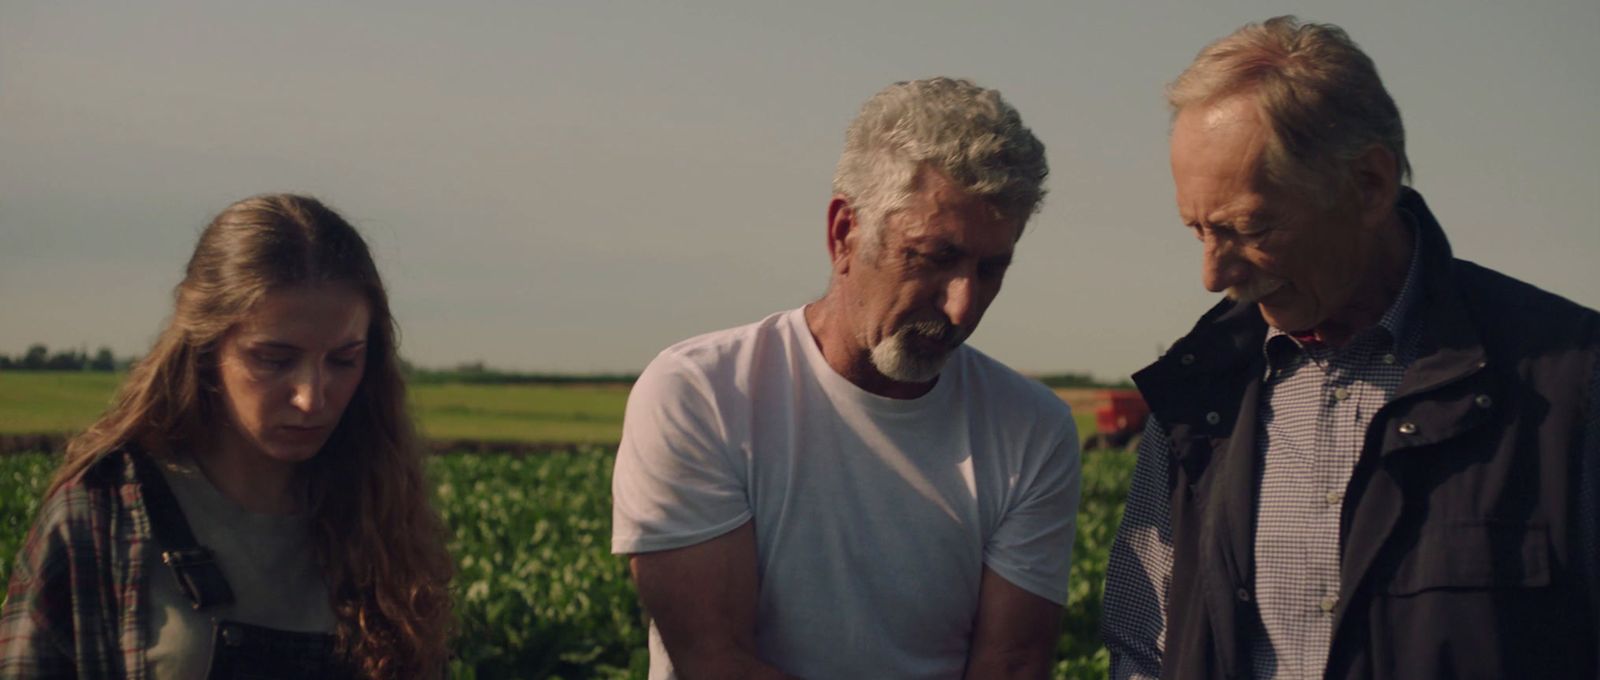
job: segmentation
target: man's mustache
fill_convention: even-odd
[[[1275,292],[1286,283],[1283,279],[1267,277],[1258,277],[1244,284],[1228,288],[1225,293],[1229,299],[1242,304],[1249,304],[1257,302],[1261,299]]]
[[[902,326],[898,332],[902,334],[913,335],[928,341],[952,348],[960,344],[965,338],[967,334],[965,330],[945,321],[928,319],[913,322]]]

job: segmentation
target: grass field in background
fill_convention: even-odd
[[[459,384],[415,385],[410,391],[414,414],[425,437],[436,439],[472,439],[496,441],[536,441],[614,443],[620,439],[623,413],[629,390],[619,386],[471,385]]]
[[[413,385],[410,390],[413,413],[424,436],[431,439],[615,444],[619,439],[628,389],[618,385],[503,385],[446,383]],[[0,372],[0,434],[31,434],[73,432],[84,428],[108,407],[122,374],[83,372],[6,372]],[[1075,415],[1081,435],[1086,436],[1094,430],[1093,413],[1078,400]]]
[[[426,384],[410,388],[413,411],[424,436],[433,439],[473,439],[495,441],[540,441],[583,443],[615,443],[620,437],[622,416],[627,395],[626,387],[602,385],[494,385]],[[123,374],[83,372],[7,372],[0,372],[0,434],[31,434],[73,432],[87,426],[108,407]]]
[[[124,374],[85,372],[24,372],[0,371],[0,434],[25,434],[66,432],[80,430],[107,408]]]

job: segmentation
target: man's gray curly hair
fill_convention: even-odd
[[[982,88],[968,80],[938,77],[892,84],[868,99],[847,131],[846,143],[833,180],[833,192],[846,198],[857,215],[869,248],[881,243],[883,223],[890,214],[903,207],[914,191],[918,169],[925,166],[940,171],[964,191],[987,200],[999,216],[1023,226],[1038,208],[1046,190],[1042,186],[1048,171],[1043,145],[1022,122],[1019,113],[994,90]]]

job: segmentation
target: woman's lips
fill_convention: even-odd
[[[278,427],[280,431],[285,438],[296,441],[307,441],[319,439],[326,436],[330,428],[322,425],[312,426],[302,426],[286,425]]]

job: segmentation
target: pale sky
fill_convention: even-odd
[[[751,321],[816,298],[826,285],[825,210],[845,128],[862,101],[889,82],[935,75],[965,76],[1003,93],[1048,148],[1050,195],[1022,241],[1004,289],[970,342],[1028,372],[1085,371],[1110,379],[1125,377],[1186,331],[1215,298],[1200,287],[1198,245],[1177,220],[1168,168],[1163,88],[1208,41],[1281,12],[1342,25],[1373,58],[1404,116],[1419,187],[1462,256],[1595,308],[1600,298],[1600,10],[1595,0],[1381,2],[799,3],[22,2],[0,0],[0,352],[19,355],[32,342],[142,353],[162,326],[195,237],[211,216],[236,198],[268,191],[303,191],[323,199],[361,228],[378,257],[410,360],[435,367],[476,360],[507,369],[572,372],[639,370],[661,348],[687,336]]]

